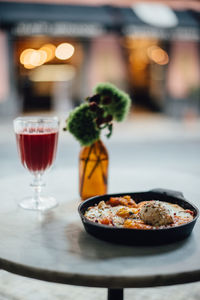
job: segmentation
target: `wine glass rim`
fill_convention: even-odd
[[[54,122],[59,122],[59,118],[56,116],[21,116],[16,118],[12,121],[15,122],[19,121],[24,122],[35,123],[42,122],[40,123],[45,122],[49,123]]]

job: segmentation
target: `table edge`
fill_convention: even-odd
[[[152,276],[153,275],[147,276],[123,276],[123,283],[120,276],[106,276],[88,275],[65,272],[59,272],[48,270],[27,266],[9,261],[4,259],[0,259],[0,269],[7,271],[11,273],[34,279],[50,282],[80,286],[92,287],[111,288],[142,288],[149,287],[166,286],[180,284],[190,283],[200,281],[200,270],[198,270],[187,272],[181,272],[172,274],[170,273],[166,275],[159,274]]]

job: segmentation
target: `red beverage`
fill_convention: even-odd
[[[56,154],[58,137],[58,133],[55,129],[51,129],[34,129],[28,130],[24,129],[24,131],[16,134],[17,144],[22,163],[30,172],[35,173],[39,173],[41,174],[47,169],[51,166],[54,161]]]

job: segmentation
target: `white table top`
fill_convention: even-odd
[[[11,272],[34,278],[55,282],[78,285],[115,288],[124,287],[139,287],[165,285],[189,282],[200,280],[200,224],[198,220],[192,234],[187,240],[169,245],[150,247],[140,247],[116,245],[96,239],[85,232],[77,211],[79,201],[77,180],[78,176],[77,170],[67,169],[53,170],[45,177],[47,184],[44,193],[55,195],[60,205],[52,211],[44,214],[23,210],[17,206],[17,201],[23,197],[32,194],[28,185],[31,178],[25,169],[23,175],[3,178],[0,182],[1,197],[0,214],[0,267]],[[144,169],[111,169],[109,176],[109,193],[146,191],[155,188],[167,188],[182,191],[186,199],[200,207],[200,193],[199,189],[200,177],[182,173],[176,173],[172,170]]]

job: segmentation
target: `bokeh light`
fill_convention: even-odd
[[[62,43],[56,48],[55,55],[58,59],[65,60],[70,58],[74,53],[74,48],[71,44],[67,43]]]
[[[30,57],[29,64],[35,66],[35,67],[38,66],[42,65],[45,61],[47,56],[46,52],[42,50],[35,50],[31,53]]]
[[[55,57],[55,53],[56,47],[52,44],[48,43],[50,44],[46,44],[44,45],[39,49],[45,51],[46,55],[47,55],[46,59],[46,63],[47,62],[51,60]]]
[[[23,64],[26,69],[31,69],[35,67],[39,66],[45,63],[47,59],[47,55],[45,51],[40,49],[41,50],[27,49],[23,51],[20,56],[20,63]]]
[[[30,61],[30,58],[32,54],[35,50],[30,48],[31,49],[26,49],[21,53],[20,58],[20,63],[22,64],[24,64],[28,65]]]
[[[157,46],[152,46],[147,49],[147,53],[150,59],[154,61],[156,63],[160,65],[164,65],[168,63],[169,61],[169,57],[166,51],[165,51],[159,47]]]
[[[24,68],[28,69],[32,69],[36,67],[40,66],[47,62],[51,60],[56,56],[58,59],[63,60],[69,59],[73,54],[74,52],[74,48],[72,45],[68,43],[64,43],[60,44],[57,48],[52,44],[49,44],[51,43],[43,45],[39,50],[31,49],[31,48],[23,50],[20,56],[20,63],[24,65]]]
[[[41,50],[37,50],[37,53],[39,53],[39,60],[37,62],[37,66],[39,66],[45,63],[47,59],[47,55],[45,51],[40,49]]]

